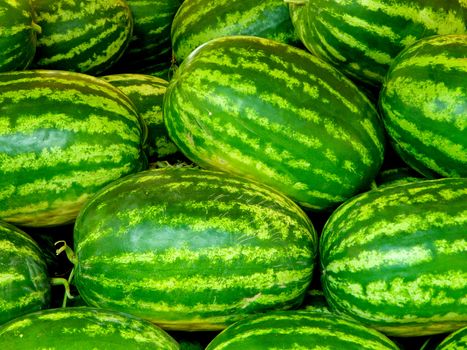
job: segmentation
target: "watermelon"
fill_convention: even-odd
[[[255,0],[246,1],[242,0],[213,0],[208,3],[202,0],[192,0],[183,2],[176,14],[172,24],[171,33],[171,38],[175,60],[180,63],[197,47],[212,39],[224,36],[235,35],[246,35],[263,37],[289,44],[295,44],[299,42],[298,38],[295,34],[287,6],[283,0],[267,0],[263,1]]]
[[[151,74],[154,72],[164,71],[171,67],[172,61],[171,39],[170,35],[171,25],[176,12],[182,3],[182,0],[159,0],[155,1],[137,0],[126,0],[131,11],[134,20],[133,33],[128,47],[119,61],[112,68],[113,73],[134,73]]]
[[[440,177],[467,177],[467,140],[465,132],[467,125],[467,34],[462,35],[442,35],[421,39],[401,52],[393,61],[380,94],[380,106],[385,126],[391,141],[404,160],[415,169],[428,177],[433,176],[422,169],[426,167]]]
[[[48,350],[56,349],[79,350],[88,349],[111,350],[179,350],[179,344],[163,330],[149,322],[128,314],[107,310],[88,307],[70,307],[44,310],[27,314],[0,326],[0,348],[11,350]]]
[[[34,22],[34,15],[31,4],[31,0],[24,0],[14,1],[0,0],[0,72],[26,69],[32,61],[36,50],[36,43],[37,33],[40,33],[41,28]]]
[[[446,337],[436,348],[436,350],[462,350],[467,349],[467,326],[466,326],[454,332]]]
[[[384,130],[374,106],[362,92],[346,77],[328,64],[303,50],[268,39],[248,36],[232,36],[214,39],[198,48],[183,62],[170,82],[164,97],[163,112],[169,135],[186,157],[203,167],[217,169],[241,175],[266,184],[287,195],[303,206],[315,210],[323,210],[333,207],[369,186],[381,166],[384,152]]]
[[[290,14],[295,28],[302,42],[311,52],[331,63],[353,78],[366,84],[380,86],[392,61],[399,52],[419,39],[425,37],[438,34],[458,34],[467,33],[467,3],[463,0],[436,1],[430,0],[292,0],[290,6]]]
[[[60,0],[32,0],[34,9],[37,14],[37,22],[42,29],[37,42],[37,50],[33,64],[33,68],[67,70],[95,75],[103,72],[111,67],[122,55],[130,41],[133,29],[133,19],[128,5],[125,0],[82,0],[78,1]]]
[[[41,250],[35,241],[27,234],[23,231],[9,224],[0,221],[0,325],[10,320],[25,314],[48,307],[50,303],[51,293],[51,287],[47,272],[47,266]],[[3,350],[11,348],[0,346]]]
[[[467,221],[467,179],[446,178],[435,180],[426,180],[375,189],[354,197],[335,210],[326,223],[320,239],[320,264],[322,272],[321,279],[324,293],[332,310],[349,316],[388,335],[404,337],[428,335],[449,332],[467,325],[467,305],[465,301],[467,281],[467,247],[466,243]]]
[[[220,172],[191,168],[168,167],[140,172],[114,182],[102,190],[86,204],[76,220],[74,234],[75,252],[77,260],[74,283],[86,304],[130,313],[149,320],[168,330],[220,330],[249,314],[275,309],[298,307],[302,302],[311,279],[317,247],[317,235],[310,220],[296,204],[281,194],[261,184]]]
[[[49,226],[66,224],[73,221],[84,202],[103,186],[123,176],[146,168],[147,160],[142,150],[146,129],[128,98],[119,90],[103,80],[79,73],[48,70],[31,70],[27,71],[0,73],[0,219],[23,226]]]
[[[223,331],[208,344],[205,350],[266,350],[281,349],[300,350],[304,349],[315,350],[361,350],[365,349],[372,350],[398,350],[397,346],[384,335],[377,331],[366,327],[352,320],[333,314],[328,313],[297,311],[277,311],[259,315],[251,316],[232,325]]]
[[[137,111],[147,126],[148,130],[147,144],[148,148],[148,153],[151,160],[160,160],[174,155],[178,153],[178,149],[174,143],[170,140],[163,120],[162,109],[163,98],[169,82],[161,78],[145,74],[138,74],[132,73],[122,74],[104,75],[100,77],[119,89],[132,101],[135,106]]]

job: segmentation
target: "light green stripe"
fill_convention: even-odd
[[[406,54],[403,59],[398,61],[391,70],[391,74],[396,74],[399,70],[407,68],[413,69],[414,67],[421,68],[429,67],[433,69],[439,69],[439,70],[455,74],[461,74],[461,72],[467,72],[466,57],[451,57],[446,53],[440,52],[439,54],[421,55],[412,55]],[[436,88],[429,89],[430,92],[436,92]],[[464,45],[467,49],[467,45],[464,40]]]
[[[377,24],[369,22],[362,18],[356,17],[342,11],[343,12],[333,12],[332,15],[337,19],[336,23],[345,23],[350,26],[357,28],[361,33],[366,32],[371,34],[369,35],[375,35],[375,34],[381,38],[381,40],[385,40],[389,41],[393,43],[398,43],[400,40],[400,35],[394,31],[391,27],[377,23]]]
[[[463,239],[451,240],[451,241],[440,239],[442,240],[435,240],[434,243],[435,249],[437,254],[441,254],[452,255],[460,253],[467,253],[467,240]]]
[[[446,11],[443,9],[436,11],[429,7],[421,5],[419,6],[414,6],[413,2],[393,4],[393,3],[382,2],[378,0],[358,0],[357,2],[363,7],[371,11],[376,12],[380,11],[391,17],[402,17],[411,22],[423,25],[426,28],[439,34],[464,33],[465,31],[465,25],[463,22],[462,18],[458,13],[457,15],[452,11]],[[355,6],[354,0],[352,3]]]
[[[150,264],[153,266],[165,265],[179,262],[192,264],[199,262],[200,259],[208,259],[212,264],[219,263],[225,266],[230,266],[238,263],[239,260],[246,264],[254,263],[258,264],[271,264],[285,258],[310,260],[312,255],[309,247],[299,247],[290,245],[287,249],[253,247],[238,245],[230,247],[212,247],[193,250],[186,247],[174,248],[169,248],[159,252],[150,251],[146,252],[125,253],[111,257],[101,256],[95,256],[86,258],[82,263],[83,268],[87,268],[95,264],[110,264],[115,266],[133,264]]]
[[[11,272],[0,272],[0,287],[4,288],[13,283],[16,282],[24,281],[25,280],[25,276],[19,273]],[[0,304],[1,302],[3,300],[0,300]]]
[[[137,145],[141,142],[140,133],[135,119],[132,128],[128,123],[123,120],[113,120],[101,115],[91,114],[84,116],[79,119],[68,114],[58,113],[44,113],[46,114],[28,115],[22,115],[15,118],[14,126],[12,126],[9,119],[0,120],[1,134],[5,135],[21,133],[26,134],[33,134],[41,129],[52,129],[58,131],[69,131],[75,133],[84,133],[102,136],[107,135],[111,137],[117,136],[123,140],[130,141]],[[106,146],[114,151],[120,148],[129,148],[128,146],[120,145]],[[110,154],[111,152],[103,150],[101,155]],[[90,152],[91,145],[84,145]],[[78,143],[69,147],[81,147]],[[99,148],[97,144],[95,148]]]
[[[338,273],[344,271],[349,273],[353,273],[389,267],[393,265],[400,267],[402,264],[408,267],[423,263],[427,263],[433,259],[433,254],[431,250],[421,245],[415,247],[378,250],[367,250],[363,251],[355,257],[347,257],[337,260],[332,260],[329,264],[324,267],[326,273]]]
[[[343,239],[337,246],[331,242],[326,243],[331,249],[330,253],[333,255],[342,253],[357,246],[364,246],[369,243],[382,237],[393,237],[402,234],[404,237],[412,233],[425,231],[435,227],[443,226],[444,227],[456,226],[461,227],[467,223],[467,210],[464,211],[457,213],[453,216],[443,212],[428,211],[423,216],[416,214],[399,215],[388,220],[379,220],[356,231],[351,235]],[[370,214],[376,215],[374,210],[368,209]],[[353,223],[358,227],[358,222]],[[346,225],[343,221],[342,225]]]
[[[82,168],[92,166],[94,163],[96,169],[99,164],[105,164],[106,169],[112,166],[106,163],[113,163],[115,168],[122,163],[123,157],[131,156],[134,160],[139,158],[139,150],[134,146],[122,144],[111,145],[107,146],[80,143],[78,144],[73,144],[65,148],[53,147],[49,149],[43,149],[38,153],[24,153],[14,156],[10,156],[7,154],[0,154],[0,171],[5,174],[15,173],[24,169],[33,170],[38,170],[46,168],[55,168],[60,165],[67,164],[71,167],[79,166]],[[110,177],[115,179],[116,174],[115,170],[108,169],[106,170],[100,169],[100,174],[96,175],[94,179],[90,176],[85,176],[88,180],[86,186],[90,185],[94,182],[98,184],[100,176],[107,174],[103,180],[105,183]],[[130,164],[126,164],[118,169],[118,174],[122,174],[129,171],[131,166]],[[77,174],[72,176],[73,180],[69,181],[69,185],[76,183],[74,179],[83,173],[81,169],[77,169],[73,171]],[[80,181],[84,184],[86,182]]]
[[[72,105],[76,105],[77,109],[81,105],[89,106],[98,110],[116,114],[135,123],[137,119],[136,115],[127,106],[123,106],[122,103],[113,100],[101,95],[92,95],[88,93],[71,88],[69,89],[50,88],[50,87],[41,86],[33,88],[4,91],[0,94],[0,103],[5,104],[20,104],[25,100],[36,100],[40,103],[42,99],[46,99],[48,103],[55,101],[61,104],[68,103]]]
[[[3,254],[25,258],[23,259],[32,258],[35,263],[43,265],[43,259],[39,252],[38,246],[36,250],[26,246],[18,246],[14,245],[11,241],[7,240],[0,240],[0,251]],[[28,242],[33,244],[37,246],[35,242],[31,242],[31,238],[25,238]],[[7,273],[5,276],[9,275]]]
[[[28,32],[28,31],[32,34],[33,30],[31,25],[27,24],[17,24],[17,25],[9,27],[7,27],[0,25],[0,36],[1,38],[5,38],[13,36],[25,31]]]
[[[7,301],[3,299],[0,299],[0,311],[7,312],[10,310],[14,310],[20,308],[24,308],[29,306],[33,304],[42,304],[42,301],[45,300],[45,295],[50,291],[46,290],[41,290],[29,292],[29,293],[13,300]]]
[[[343,278],[336,277],[331,274],[326,275],[327,289],[335,290],[341,293],[347,294],[362,301],[359,305],[366,305],[374,311],[370,305],[375,306],[380,306],[402,308],[408,307],[413,308],[434,306],[451,305],[457,304],[461,301],[449,296],[449,291],[462,291],[467,284],[467,272],[460,270],[452,270],[437,274],[425,273],[412,280],[408,280],[407,277],[396,277],[389,281],[381,279],[372,281],[365,285],[358,284]],[[389,314],[382,314],[375,313],[370,318],[378,321],[404,323],[409,322],[410,316],[395,316],[393,317]],[[355,306],[348,310],[352,313]]]
[[[449,126],[463,132],[467,127],[467,110],[460,114],[459,109],[463,106],[467,106],[465,90],[460,86],[451,88],[446,86],[444,82],[440,82],[425,80],[416,80],[409,77],[398,77],[389,81],[386,92],[386,96],[383,100],[382,106],[387,113],[390,121],[398,125],[414,137],[418,138],[426,145],[434,144],[444,153],[449,157],[455,157],[459,159],[467,160],[467,152],[462,149],[462,145],[453,144],[448,139],[444,138],[429,130],[423,130],[417,125],[396,109],[395,110],[384,100],[395,98],[403,104],[405,109],[409,108],[419,111],[419,116],[414,116],[412,120],[423,119],[428,119],[445,123],[449,123]],[[444,105],[441,110],[438,106],[439,102]],[[464,63],[467,71],[467,65]]]
[[[94,1],[91,6],[79,6],[80,11],[81,12],[77,13],[76,5],[76,1],[72,0],[68,0],[67,5],[60,9],[60,11],[54,11],[46,12],[47,8],[43,8],[38,11],[37,21],[40,22],[52,23],[69,22],[73,23],[77,18],[93,18],[95,14],[104,13],[110,13],[115,14],[114,10],[119,8],[123,8],[121,1],[104,2],[106,1]],[[66,9],[69,5],[72,9]]]
[[[285,294],[288,290],[288,286],[301,285],[304,291],[307,286],[307,282],[311,277],[312,267],[302,267],[298,270],[287,270],[277,271],[271,268],[263,269],[265,271],[250,273],[244,272],[240,275],[227,274],[219,276],[215,274],[208,276],[194,274],[190,276],[186,276],[181,278],[177,276],[164,278],[150,277],[139,280],[127,280],[124,278],[113,278],[102,276],[93,276],[86,273],[85,266],[81,266],[79,276],[81,283],[96,283],[104,288],[113,289],[117,288],[126,294],[143,289],[147,292],[180,293],[180,291],[188,291],[193,294],[214,291],[226,292],[230,289],[260,291],[251,298],[243,298],[244,308],[253,302],[263,304],[263,298],[267,301],[270,296],[266,291],[270,289],[283,288]]]
[[[3,334],[7,334],[11,332],[17,332],[19,333],[21,329],[27,328],[33,324],[32,320],[28,318],[24,319],[15,321],[4,325],[0,328],[0,336]]]

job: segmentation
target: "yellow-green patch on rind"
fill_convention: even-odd
[[[94,306],[113,308],[136,314],[173,329],[220,329],[248,314],[277,308],[284,309],[300,305],[311,279],[317,244],[316,232],[308,218],[298,206],[285,196],[261,184],[225,173],[191,168],[165,168],[141,172],[117,181],[101,191],[83,209],[76,221],[74,239],[78,263],[75,282],[84,300]]]
[[[341,205],[330,217],[323,229],[320,244],[320,262],[323,273],[321,278],[325,295],[333,310],[346,314],[371,327],[377,328],[389,335],[400,336],[428,335],[452,331],[467,322],[467,304],[465,296],[465,286],[467,282],[467,272],[464,262],[467,257],[465,234],[467,227],[467,211],[465,204],[467,200],[467,179],[448,178],[437,180],[425,180],[379,188],[357,196]]]

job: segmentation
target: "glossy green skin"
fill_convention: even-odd
[[[325,62],[303,50],[267,39],[247,36],[231,36],[211,40],[194,51],[181,65],[170,82],[164,97],[163,112],[169,135],[179,148],[189,159],[203,167],[216,169],[247,177],[270,186],[287,195],[302,205],[315,210],[330,209],[369,186],[382,164],[384,149],[384,130],[374,106],[358,88],[341,73]]]
[[[239,0],[218,0],[210,1],[208,5],[204,0],[190,0],[182,3],[172,23],[171,35],[174,55],[175,60],[180,63],[197,47],[212,39],[223,36],[236,35],[244,35],[264,37],[288,44],[297,44],[299,41],[294,31],[287,6],[282,0],[268,0],[264,1],[254,0],[247,1]]]
[[[465,234],[467,227],[465,204],[467,200],[467,179],[449,179],[427,180],[375,189],[354,197],[340,206],[330,217],[323,230],[320,241],[320,264],[322,271],[321,280],[326,298],[332,310],[345,314],[388,335],[406,337],[428,335],[449,332],[467,324],[467,307],[463,302],[467,280],[467,251],[465,247]]]
[[[19,316],[48,307],[50,303],[51,291],[45,260],[39,247],[35,241],[27,234],[21,230],[4,222],[0,222],[0,325]],[[0,348],[7,348],[0,346]]]
[[[445,338],[436,348],[436,350],[462,350],[467,348],[467,326],[466,326],[454,332]]]
[[[2,0],[0,3],[0,72],[19,70],[25,69],[32,62],[36,49],[36,36],[40,28],[33,23],[34,19],[33,12],[31,4],[31,0],[23,0],[17,1],[13,4],[8,1]]]
[[[48,69],[55,69],[85,73],[95,75],[102,73],[114,65],[120,58],[128,46],[133,33],[133,18],[129,7],[125,0],[82,0],[78,1],[56,0],[32,0],[34,9],[37,14],[37,21],[42,29],[41,33],[38,37],[37,50],[33,64],[33,68]]]
[[[155,325],[131,315],[107,310],[88,307],[70,307],[66,308],[49,309],[25,315],[0,326],[0,345],[1,349],[18,350],[66,349],[71,350],[93,349],[106,350],[175,350],[179,349],[178,343],[164,331]]]
[[[354,79],[370,86],[381,86],[392,60],[406,47],[424,37],[440,34],[458,34],[467,33],[467,5],[461,0],[442,1],[436,0],[387,0],[369,1],[305,0],[305,1],[290,1],[290,14],[297,33],[303,43],[311,52],[333,64],[340,70]]]
[[[126,0],[133,16],[134,21],[133,34],[128,47],[121,58],[112,68],[112,72],[119,73],[137,73],[150,74],[168,69],[172,63],[172,51],[170,35],[171,25],[176,12],[182,3],[182,0],[158,0],[154,1]]]
[[[308,218],[297,205],[282,195],[262,185],[223,173],[191,168],[165,168],[141,172],[115,182],[104,189],[85,206],[76,220],[74,238],[77,263],[75,282],[81,296],[90,305],[128,312],[150,320],[166,329],[177,330],[219,330],[249,314],[275,309],[287,309],[301,304],[312,276],[317,243],[316,233]]]
[[[88,75],[64,71],[38,70],[0,73],[0,191],[3,197],[0,203],[0,216],[3,220],[23,226],[54,226],[72,222],[85,201],[102,187],[123,176],[147,168],[147,159],[142,150],[147,131],[130,101],[121,91],[106,82]]]
[[[376,349],[382,350],[389,349],[398,350],[397,346],[384,335],[372,329],[366,327],[350,319],[329,313],[305,311],[277,311],[261,315],[251,316],[230,326],[214,338],[205,350],[218,350],[222,349],[231,350],[252,349],[250,350],[283,349],[297,350],[304,349],[317,350],[321,349],[334,350],[349,349],[347,350]]]
[[[467,66],[465,62],[465,53],[467,49],[467,34],[462,35],[450,35],[434,36],[420,40],[398,54],[391,65],[380,95],[379,103],[384,123],[390,139],[401,156],[411,167],[428,177],[467,177],[467,140],[465,136],[465,126],[467,122]]]

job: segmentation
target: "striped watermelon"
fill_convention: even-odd
[[[32,0],[34,8],[37,14],[37,21],[42,29],[42,33],[38,37],[36,56],[34,62],[34,68],[67,70],[91,74],[99,74],[111,67],[122,55],[129,43],[133,28],[133,19],[129,8],[125,0]]]
[[[122,73],[142,73],[149,74],[154,72],[163,71],[171,67],[172,60],[171,39],[170,35],[171,25],[176,12],[182,3],[182,0],[126,0],[130,8],[134,21],[133,34],[128,47],[122,57],[111,70]]]
[[[175,340],[164,331],[149,322],[128,314],[88,307],[75,307],[69,308],[50,309],[32,313],[20,317],[0,326],[0,349],[11,350],[53,350],[57,349],[76,350],[146,350],[150,349],[159,350],[176,350],[180,348]]]
[[[327,300],[333,310],[346,314],[367,325],[394,336],[417,336],[449,332],[467,324],[467,306],[465,302],[467,281],[467,247],[466,243],[467,221],[467,179],[450,179],[427,180],[373,190],[357,196],[340,206],[331,216],[324,227],[320,242],[320,259],[323,289]]]
[[[299,40],[294,31],[287,6],[283,0],[251,0],[247,1],[241,0],[214,0],[207,2],[203,0],[191,0],[183,2],[176,14],[172,24],[171,37],[175,59],[179,62],[183,61],[196,47],[212,39],[223,36],[236,35],[250,35],[268,38],[290,44],[298,43]]]
[[[383,128],[374,107],[352,82],[328,64],[303,50],[264,38],[244,36],[232,36],[214,39],[198,48],[179,68],[170,83],[164,98],[163,111],[169,135],[182,152],[191,160],[204,167],[215,168],[248,177],[264,183],[282,192],[306,207],[319,210],[334,206],[370,185],[383,160],[384,146]]]
[[[103,80],[79,73],[60,71],[31,71],[0,73],[0,216],[3,220],[25,226],[48,226],[65,224],[74,220],[82,204],[101,187],[125,175],[142,170],[148,165],[142,149],[146,130],[129,100],[122,92]]]
[[[460,329],[454,332],[448,336],[436,347],[436,350],[463,350],[467,349],[467,326],[465,327]]]
[[[327,313],[296,311],[277,311],[259,315],[255,315],[234,324],[223,331],[211,341],[205,350],[273,350],[277,349],[298,350],[387,350],[391,349],[398,350],[397,346],[387,337],[375,330],[367,328],[352,320],[333,314]]]
[[[163,97],[166,91],[168,84],[167,80],[149,75],[143,74],[127,73],[129,74],[114,74],[100,77],[119,89],[132,101],[135,106],[137,111],[147,126],[148,130],[148,136],[147,141],[149,149],[149,155],[152,160],[159,160],[178,153],[178,149],[174,143],[170,140],[163,120],[162,109]]]
[[[443,177],[467,177],[467,139],[465,130],[467,126],[467,34],[434,36],[422,39],[404,50],[394,59],[380,95],[380,104],[385,126],[392,141],[405,161],[428,177],[433,174],[425,172],[418,164]]]
[[[24,0],[14,1],[0,0],[0,72],[8,71],[21,70],[25,68],[32,62],[36,49],[36,35],[40,32],[41,28],[34,22],[34,16],[31,4],[31,0]]]
[[[51,287],[47,273],[47,268],[45,260],[39,247],[35,241],[27,234],[21,230],[4,222],[0,222],[0,325],[12,319],[33,311],[39,310],[49,306],[51,295]],[[10,348],[0,346],[0,349],[10,349]]]
[[[112,183],[88,202],[76,220],[74,237],[77,266],[75,273],[75,283],[81,296],[89,305],[124,311],[150,320],[166,329],[181,330],[218,330],[248,314],[279,308],[284,309],[300,305],[311,280],[317,243],[316,233],[308,218],[295,203],[284,196],[262,185],[223,173],[193,168],[166,168],[141,172]]]
[[[368,84],[377,85],[381,84],[394,57],[403,49],[423,37],[439,34],[459,34],[467,32],[467,3],[463,0],[452,0],[446,1],[428,0],[303,0],[301,1],[291,1],[290,10],[291,18],[296,30],[304,45],[313,53],[331,63],[350,76]]]

